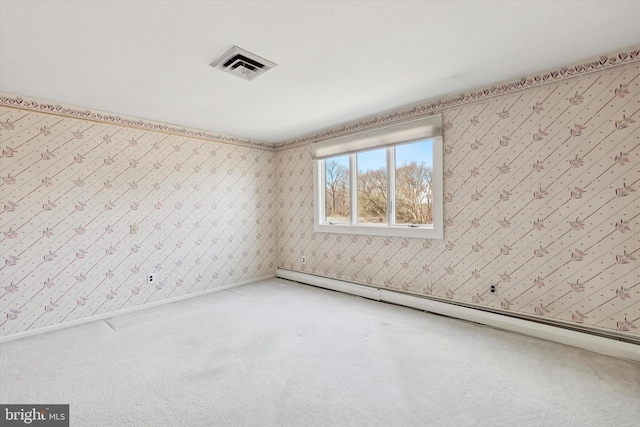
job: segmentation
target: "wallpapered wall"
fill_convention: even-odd
[[[0,96],[0,337],[270,275],[277,266],[372,285],[594,327],[635,336],[640,335],[640,284],[638,232],[640,228],[640,49],[561,70],[356,123],[271,147],[263,143],[7,96]],[[443,113],[445,126],[445,237],[444,241],[313,233],[313,194],[310,143],[316,140],[425,112]],[[154,272],[158,283],[148,285],[145,275]],[[498,285],[498,296],[488,294],[488,285]],[[138,225],[138,234],[129,234],[129,225]]]
[[[445,127],[445,237],[444,241],[313,233],[313,189],[309,143],[276,153],[278,177],[279,265],[285,268],[526,314],[576,323],[632,335],[640,334],[640,274],[638,270],[640,218],[640,66],[630,65],[442,110]],[[490,284],[498,284],[498,296],[488,294]],[[307,256],[307,265],[301,265],[301,255]]]
[[[0,334],[7,335],[196,292],[273,274],[275,267],[276,225],[274,152],[51,114],[6,107],[0,107],[1,172],[0,177],[0,249],[1,305]],[[156,284],[147,284],[146,275],[156,273]],[[138,225],[138,234],[129,234],[132,224]]]

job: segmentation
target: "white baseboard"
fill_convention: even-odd
[[[274,275],[269,275],[236,283],[179,296],[163,300],[106,313],[62,323],[0,337],[0,344],[24,338],[67,328],[114,317],[168,304],[233,288],[260,281],[274,278]]]
[[[640,346],[635,344],[614,339],[576,331],[523,319],[420,297],[390,290],[356,284],[295,271],[280,269],[276,269],[276,276],[281,278],[360,296],[374,300],[392,303],[478,323],[510,331],[591,351],[602,354],[640,363]]]

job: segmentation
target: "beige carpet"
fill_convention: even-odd
[[[0,345],[0,403],[69,403],[71,426],[558,426],[640,426],[640,365],[573,348],[400,307],[275,279],[141,312]]]

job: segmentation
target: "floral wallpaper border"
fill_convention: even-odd
[[[635,47],[607,55],[602,55],[576,65],[568,66],[542,74],[522,78],[517,81],[493,85],[490,87],[446,99],[435,100],[406,110],[401,110],[316,133],[303,137],[275,144],[271,144],[249,139],[229,136],[200,130],[174,126],[168,124],[133,118],[59,104],[2,92],[0,96],[0,105],[22,108],[27,110],[52,113],[63,116],[85,119],[104,123],[162,132],[174,135],[184,136],[272,151],[284,150],[325,139],[351,133],[420,115],[432,113],[448,108],[521,90],[588,74],[594,72],[630,64],[640,60],[640,47]]]
[[[487,88],[467,93],[463,93],[458,96],[446,99],[435,100],[403,111],[398,111],[331,129],[281,143],[276,145],[277,150],[289,149],[329,138],[336,137],[379,126],[396,121],[426,114],[431,114],[449,108],[530,88],[560,81],[565,79],[582,76],[587,74],[630,64],[640,60],[640,49],[635,48],[608,55],[603,55],[583,63],[571,66],[565,66],[559,69],[542,74],[522,78],[518,81],[493,85]]]
[[[0,99],[0,105],[34,111],[54,114],[69,117],[94,121],[109,124],[115,124],[123,126],[166,133],[172,135],[183,136],[236,145],[272,151],[276,149],[274,145],[254,140],[223,135],[200,130],[176,127],[168,124],[132,118],[79,108],[30,98],[26,98],[16,95],[2,92]],[[0,123],[0,126],[10,126],[10,123]]]

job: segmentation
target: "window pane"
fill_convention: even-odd
[[[325,212],[326,222],[339,223],[350,223],[350,202],[349,179],[349,155],[325,159]]]
[[[396,213],[395,218],[396,224],[433,224],[433,195],[432,190],[433,152],[431,140],[398,146],[395,148],[396,174],[395,190],[396,194]]]
[[[358,177],[358,223],[386,223],[387,193],[386,149],[378,149],[378,150],[357,153]]]

